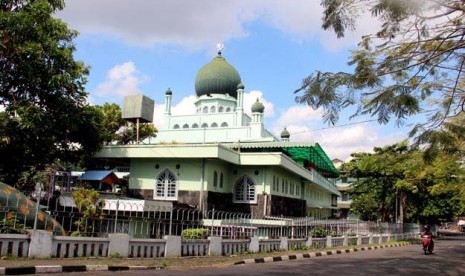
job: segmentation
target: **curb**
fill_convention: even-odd
[[[159,270],[163,269],[162,267],[142,266],[118,266],[96,265],[77,265],[71,266],[49,265],[44,265],[42,266],[36,266],[14,267],[0,267],[0,275],[21,275],[25,274],[48,273],[53,273],[76,272],[103,271],[115,271],[138,270]]]
[[[163,267],[147,266],[119,266],[97,265],[74,265],[70,266],[52,265],[43,265],[39,266],[9,267],[0,267],[0,275],[21,275],[25,274],[48,273],[82,272],[103,271],[116,271],[139,270],[160,270],[164,269]],[[402,242],[397,244],[369,246],[359,248],[343,249],[339,249],[288,255],[250,259],[247,259],[234,263],[234,265],[239,265],[257,263],[264,263],[294,260],[300,260],[324,256],[346,254],[360,251],[382,249],[382,248],[397,247],[411,245],[411,242]]]
[[[234,265],[240,265],[256,263],[264,263],[284,261],[291,260],[299,260],[318,257],[333,255],[347,254],[360,251],[373,250],[394,247],[399,247],[413,244],[410,242],[403,242],[399,243],[387,245],[375,245],[358,248],[344,249],[339,249],[323,251],[305,253],[272,257],[268,257],[251,259],[247,259],[234,263]]]

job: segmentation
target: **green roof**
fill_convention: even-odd
[[[277,141],[275,142],[254,142],[236,143],[229,145],[229,147],[239,149],[244,152],[249,151],[255,152],[260,151],[264,152],[279,151],[285,153],[297,163],[306,167],[313,167],[321,174],[326,177],[333,178],[337,178],[340,174],[330,159],[318,143],[304,143],[284,141]]]
[[[307,161],[309,166],[315,166],[315,170],[316,169],[326,177],[332,177],[334,178],[339,176],[338,170],[337,170],[332,162],[318,143],[315,143],[315,145],[310,147],[292,147],[284,148],[283,151],[288,153],[291,158],[298,163],[306,167],[307,167]]]
[[[195,81],[195,90],[198,97],[203,95],[218,94],[228,94],[233,97],[237,99],[237,91],[238,87],[241,83],[241,79],[239,74],[237,70],[224,59],[220,54],[210,62],[201,68],[198,72]]]

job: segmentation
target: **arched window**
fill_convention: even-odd
[[[205,106],[203,109],[203,113],[208,113],[208,107]]]
[[[174,173],[172,173],[169,169],[165,169],[158,175],[156,180],[154,192],[154,199],[176,200],[177,198],[177,179]]]
[[[224,107],[222,106],[220,106],[218,110],[219,113],[223,113],[224,111]]]
[[[221,127],[228,127],[228,124],[225,122],[224,121],[221,125]]]
[[[230,106],[229,108],[228,106],[226,109],[226,112],[230,112],[231,110]]]
[[[183,127],[183,129],[188,129],[189,127],[189,125],[188,124],[184,124]]]
[[[211,127],[218,127],[217,123],[213,123],[212,122]]]
[[[181,127],[177,124],[176,123],[173,127],[173,129],[178,129]]]
[[[214,171],[213,182],[213,186],[216,188],[218,184],[218,175],[217,171]]]
[[[223,188],[223,174],[221,171],[220,176],[220,180],[219,187],[222,188]]]
[[[216,107],[214,106],[213,105],[210,109],[210,113],[216,113]]]
[[[196,123],[195,122],[192,126],[192,128],[198,128],[198,124]]]
[[[256,195],[255,187],[255,183],[252,178],[251,178],[246,175],[244,175],[237,181],[236,182],[234,186],[234,196],[233,201],[237,203],[256,203],[257,200]]]
[[[201,127],[203,128],[207,128],[208,126],[208,124],[207,123],[203,123]]]

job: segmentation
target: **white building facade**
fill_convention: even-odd
[[[182,206],[204,210],[215,210],[252,213],[258,216],[312,216],[316,218],[330,217],[335,214],[339,194],[333,181],[339,174],[321,147],[316,143],[291,143],[289,131],[283,130],[279,139],[265,128],[263,120],[265,109],[259,99],[250,107],[244,107],[244,86],[237,70],[226,61],[220,51],[216,58],[199,70],[195,82],[197,100],[195,104],[195,114],[185,115],[172,114],[171,109],[173,93],[169,88],[165,94],[164,128],[159,130],[156,137],[151,137],[136,145],[107,146],[96,157],[112,161],[126,162],[130,168],[129,181],[129,191],[131,196],[153,201],[170,201],[176,206]],[[252,116],[248,115],[244,112],[245,108],[251,108]]]

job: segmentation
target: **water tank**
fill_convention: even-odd
[[[136,122],[138,118],[140,122],[153,122],[154,105],[154,101],[146,96],[140,94],[135,95],[125,96],[123,101],[122,118],[129,121]]]

